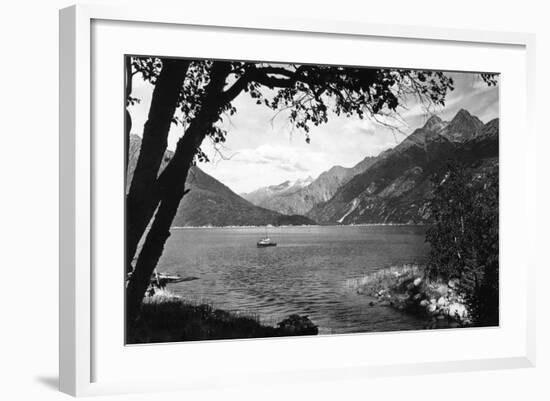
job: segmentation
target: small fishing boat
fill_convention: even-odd
[[[267,232],[267,226],[265,229],[265,236],[257,242],[257,247],[267,247],[276,246],[277,244],[278,243],[274,242],[268,237]]]
[[[275,246],[278,244],[274,242],[269,238],[267,237],[264,237],[257,242],[257,247],[266,247]]]

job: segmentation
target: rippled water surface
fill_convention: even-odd
[[[267,229],[269,236],[279,246],[266,248],[256,248],[256,241],[265,235],[265,228],[174,228],[159,265],[159,271],[176,272],[186,276],[195,276],[200,279],[171,285],[171,291],[191,300],[212,302],[218,308],[251,312],[259,315],[262,321],[273,324],[293,313],[305,314],[320,327],[322,333],[340,333],[412,329],[424,328],[425,322],[388,307],[368,305],[373,299],[358,293],[346,283],[385,266],[424,261],[430,248],[424,241],[425,228],[410,226],[325,226],[321,227],[280,227]]]

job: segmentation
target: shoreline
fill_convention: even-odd
[[[205,300],[189,300],[166,289],[155,289],[153,293],[143,299],[141,316],[132,329],[127,331],[127,344],[134,344],[214,340],[333,334],[330,328],[320,327],[304,315],[292,314],[278,322],[261,319],[259,315],[250,311],[228,310],[218,308],[213,304]],[[427,277],[424,266],[420,264],[406,264],[398,266],[385,267],[359,278],[347,280],[346,285],[359,296],[373,297],[366,307],[389,307],[426,321],[423,329],[438,329],[471,327],[470,317],[462,295],[458,290],[458,280],[432,280]]]
[[[233,229],[268,228],[294,228],[327,227],[362,227],[385,226],[394,226],[398,227],[402,226],[411,227],[426,227],[432,224],[420,224],[398,223],[362,223],[360,224],[329,224],[323,225],[319,224],[315,225],[276,225],[256,226],[252,225],[226,226],[214,226],[210,225],[202,226],[172,226],[171,229],[181,230],[190,229]]]
[[[259,316],[250,312],[228,311],[216,308],[212,304],[189,301],[164,289],[157,289],[153,295],[144,298],[139,318],[131,329],[127,330],[126,344],[138,344],[172,342],[235,339],[314,335],[319,335],[319,328],[306,316],[292,314],[282,320],[275,325],[269,325],[261,322]]]

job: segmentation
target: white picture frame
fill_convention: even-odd
[[[473,350],[463,358],[445,354],[420,360],[412,353],[400,359],[371,356],[372,360],[340,356],[335,351],[345,343],[367,349],[368,344],[377,341],[386,343],[401,334],[384,333],[326,337],[322,339],[290,339],[211,342],[186,346],[185,352],[192,365],[193,355],[208,353],[239,359],[239,355],[247,355],[232,377],[231,365],[216,367],[198,363],[186,371],[184,379],[159,373],[147,379],[137,380],[118,363],[134,364],[145,358],[163,357],[179,350],[177,344],[127,348],[120,339],[121,354],[117,356],[108,355],[104,333],[95,327],[109,321],[101,312],[101,305],[94,296],[105,275],[94,271],[102,257],[95,254],[94,237],[103,225],[96,220],[102,211],[96,213],[97,171],[99,154],[104,148],[94,137],[94,128],[99,125],[93,100],[94,58],[103,41],[93,41],[94,25],[104,21],[111,27],[119,23],[136,32],[151,26],[173,29],[193,28],[196,35],[213,30],[237,33],[243,37],[259,32],[275,35],[304,35],[327,41],[337,37],[343,40],[382,39],[388,41],[415,41],[447,46],[509,48],[520,72],[503,75],[503,86],[512,81],[520,99],[501,108],[505,140],[507,127],[521,128],[525,133],[525,145],[514,148],[522,162],[512,180],[520,179],[524,190],[513,202],[518,205],[518,215],[511,216],[505,227],[522,225],[527,233],[514,250],[506,250],[504,256],[513,261],[517,252],[535,255],[527,250],[534,245],[535,181],[536,166],[532,123],[534,106],[534,35],[518,33],[474,31],[391,25],[376,25],[361,21],[333,21],[260,15],[255,18],[219,14],[212,10],[207,14],[187,14],[183,11],[152,8],[117,8],[93,5],[79,5],[60,10],[60,333],[60,390],[74,396],[174,389],[202,388],[238,383],[245,372],[249,380],[263,381],[324,380],[332,378],[378,376],[523,367],[535,365],[534,271],[536,261],[525,257],[517,283],[520,300],[516,316],[518,321],[506,321],[497,329],[471,329],[459,331],[402,334],[406,340],[441,344],[461,338],[466,345],[494,339],[494,350]],[[261,353],[282,353],[285,349],[294,350],[301,349],[312,361],[288,369],[280,365],[247,367],[249,355]],[[503,113],[511,106],[520,107],[520,116],[513,121]],[[103,374],[100,369],[108,363],[119,370],[120,376]],[[329,360],[322,364],[312,356],[322,347]],[[103,298],[120,299],[109,286]],[[501,168],[501,180],[509,180],[510,168]],[[234,49],[225,49],[223,55],[231,55]],[[501,200],[507,201],[508,192],[503,191]],[[111,88],[116,93],[123,93],[121,88]],[[506,101],[507,92],[501,92],[502,100]],[[502,297],[510,297],[509,292],[502,291]],[[509,285],[510,280],[503,280],[503,286]],[[501,335],[508,331],[514,335]]]

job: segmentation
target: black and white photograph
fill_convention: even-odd
[[[433,397],[462,401],[468,393],[476,400],[547,400],[550,371],[550,349],[542,339],[550,337],[548,244],[550,221],[550,138],[546,116],[549,107],[550,27],[544,2],[529,0],[521,3],[466,0],[444,5],[434,0],[396,0],[386,4],[352,0],[329,1],[175,0],[31,0],[4,4],[2,24],[2,155],[2,265],[4,274],[0,364],[2,372],[1,399],[55,401],[93,396],[104,400],[297,401],[422,400]]]
[[[125,279],[125,342],[133,344],[423,330],[464,329],[499,326],[499,74],[491,72],[422,70],[400,66],[356,66],[267,61],[196,59],[149,55],[126,55],[119,66],[125,78],[123,111],[125,153],[125,265],[119,268]]]

